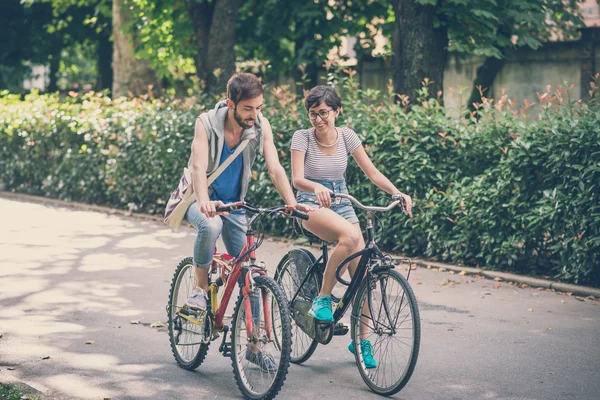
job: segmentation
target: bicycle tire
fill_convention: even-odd
[[[290,260],[294,259],[294,252],[300,252],[303,254],[297,254],[299,259],[306,258],[310,263],[308,269],[316,260],[313,254],[303,249],[293,249],[284,256],[279,263],[275,275],[275,279],[280,286],[289,301],[292,299],[296,292],[298,287],[304,278],[304,275],[296,277],[295,280],[291,270],[292,266]],[[317,340],[312,338],[301,329],[292,319],[292,341],[291,362],[295,364],[301,364],[308,360],[314,353],[319,343]],[[317,294],[320,290],[321,280],[320,276],[314,276],[314,282],[310,285],[315,285]],[[285,282],[289,276],[289,283]]]
[[[186,299],[193,289],[195,285],[194,265],[191,256],[182,260],[178,265],[173,276],[170,288],[167,308],[169,340],[172,352],[178,365],[185,370],[193,370],[199,367],[206,357],[210,342],[193,345],[181,345],[176,331],[175,322],[177,311],[181,304],[181,299]],[[194,280],[191,288],[186,283],[186,292],[179,298],[179,293],[182,281],[190,271]],[[201,333],[196,329],[204,329],[184,320],[181,327],[182,331],[184,325],[192,329],[194,336],[192,343],[196,340],[200,340]],[[189,346],[190,350],[187,351]]]
[[[239,389],[247,399],[256,400],[269,400],[274,398],[280,391],[287,376],[290,362],[291,340],[290,326],[291,320],[287,299],[274,279],[266,276],[259,276],[254,278],[255,288],[271,294],[271,308],[279,307],[279,322],[272,318],[273,330],[273,335],[278,337],[272,341],[279,344],[270,346],[267,336],[262,337],[261,332],[252,335],[259,337],[258,341],[265,341],[259,352],[261,358],[270,358],[277,366],[276,372],[265,372],[255,363],[248,360],[248,355],[250,351],[248,336],[242,338],[242,333],[246,331],[244,299],[241,290],[233,315],[231,336],[232,344],[231,358],[234,375]],[[260,383],[265,383],[264,373],[271,380],[264,389],[260,390],[256,387]],[[262,316],[264,310],[261,297],[259,310]],[[254,327],[262,328],[264,324],[255,322]],[[260,375],[254,384],[253,377]],[[278,352],[278,360],[272,354]],[[260,316],[260,321],[265,322],[264,318]],[[271,311],[271,316],[277,314]]]
[[[390,269],[375,275],[371,275],[371,279],[364,279],[359,288],[353,305],[351,335],[355,350],[356,363],[362,378],[372,391],[380,395],[389,396],[397,393],[407,384],[411,377],[417,362],[420,344],[420,319],[417,301],[412,289],[405,278],[395,270]],[[368,325],[375,325],[373,320],[377,320],[380,329],[370,328],[374,331],[368,338],[370,343],[375,335],[375,342],[372,346],[373,355],[378,365],[374,368],[367,368],[363,358],[360,337],[361,316],[364,302],[369,300],[367,296],[371,297],[370,311],[372,318]],[[407,354],[402,363],[398,361],[391,343],[399,344],[401,356]],[[390,280],[399,285],[399,291],[393,297],[389,294],[394,291],[390,285]],[[387,372],[401,374],[396,378],[392,377],[388,385]],[[391,353],[390,363],[396,361],[396,365],[388,366],[387,360]],[[409,348],[406,352],[402,350],[405,346]],[[381,332],[387,327],[389,332]],[[385,345],[386,335],[389,340]],[[411,334],[407,339],[405,334]],[[387,303],[387,313],[385,301],[384,297]],[[389,323],[391,319],[396,322]],[[381,300],[377,301],[378,295]]]

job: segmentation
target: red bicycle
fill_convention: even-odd
[[[267,273],[264,263],[256,264],[256,249],[262,244],[263,234],[255,235],[252,226],[263,217],[274,214],[308,219],[308,215],[288,206],[278,206],[264,209],[251,206],[243,202],[236,202],[217,208],[220,213],[243,209],[255,215],[248,222],[245,245],[237,259],[223,253],[216,253],[209,270],[209,300],[206,311],[188,307],[186,301],[195,286],[195,273],[191,256],[183,259],[177,267],[172,280],[167,308],[170,344],[177,364],[188,371],[200,366],[205,359],[210,343],[223,334],[219,350],[225,357],[231,357],[236,382],[243,395],[249,399],[272,399],[279,393],[288,371],[291,349],[291,318],[287,299],[280,287]],[[240,286],[238,298],[232,315],[231,330],[225,322],[225,313],[236,285]],[[231,331],[229,342],[226,338]]]

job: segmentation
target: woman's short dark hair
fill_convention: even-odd
[[[317,106],[323,102],[334,110],[338,110],[341,106],[341,100],[336,90],[330,86],[320,85],[315,87],[306,95],[305,100],[305,107],[307,111],[311,108]]]
[[[235,105],[244,100],[252,99],[260,95],[264,94],[263,86],[259,79],[254,74],[248,73],[240,73],[232,76],[227,83],[227,97],[232,100]]]

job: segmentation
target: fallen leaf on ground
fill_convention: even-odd
[[[530,286],[528,284],[524,283],[522,285],[521,283],[521,288],[527,288]]]
[[[444,268],[439,268],[440,273],[441,272],[445,272],[447,270]]]
[[[46,356],[42,357],[42,360],[45,360],[50,359],[50,356]]]
[[[91,345],[95,343],[95,341],[89,340],[90,341],[86,341],[85,344],[87,345]]]
[[[419,267],[415,264],[412,264],[411,267],[412,270],[415,270]]]
[[[576,299],[583,302],[585,301],[585,299],[579,296],[575,296]]]
[[[444,285],[455,285],[461,283],[456,281],[448,279],[442,280],[439,284],[443,286]]]
[[[475,274],[477,275],[472,275],[473,278],[484,279],[485,277],[481,275]]]
[[[546,289],[544,288],[540,287],[536,289],[539,291],[542,291]]]
[[[496,281],[502,281],[502,278],[498,277],[497,277],[492,280]]]
[[[455,271],[449,271],[448,273],[452,275],[455,274]]]
[[[155,323],[151,323],[150,326],[152,328],[165,327],[168,325],[164,322],[153,322]]]
[[[140,324],[140,321],[138,320],[131,320],[130,323],[133,324]]]
[[[503,286],[499,283],[496,284],[493,286],[493,289],[497,289]]]
[[[591,300],[595,300],[595,297],[593,295],[589,295],[591,296],[586,297],[586,299]],[[2,336],[3,335],[0,335],[0,339]]]
[[[549,327],[549,328],[546,329],[549,331],[551,331],[553,329]]]
[[[528,310],[529,312],[533,312],[535,310],[533,308],[529,308]]]
[[[465,270],[463,270],[458,274],[463,276],[467,275],[467,272]]]

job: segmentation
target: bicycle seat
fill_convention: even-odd
[[[309,231],[303,228],[301,222],[297,220],[296,222],[297,222],[298,227],[303,235],[306,237],[311,245],[314,243],[327,243],[327,242],[321,239]]]

